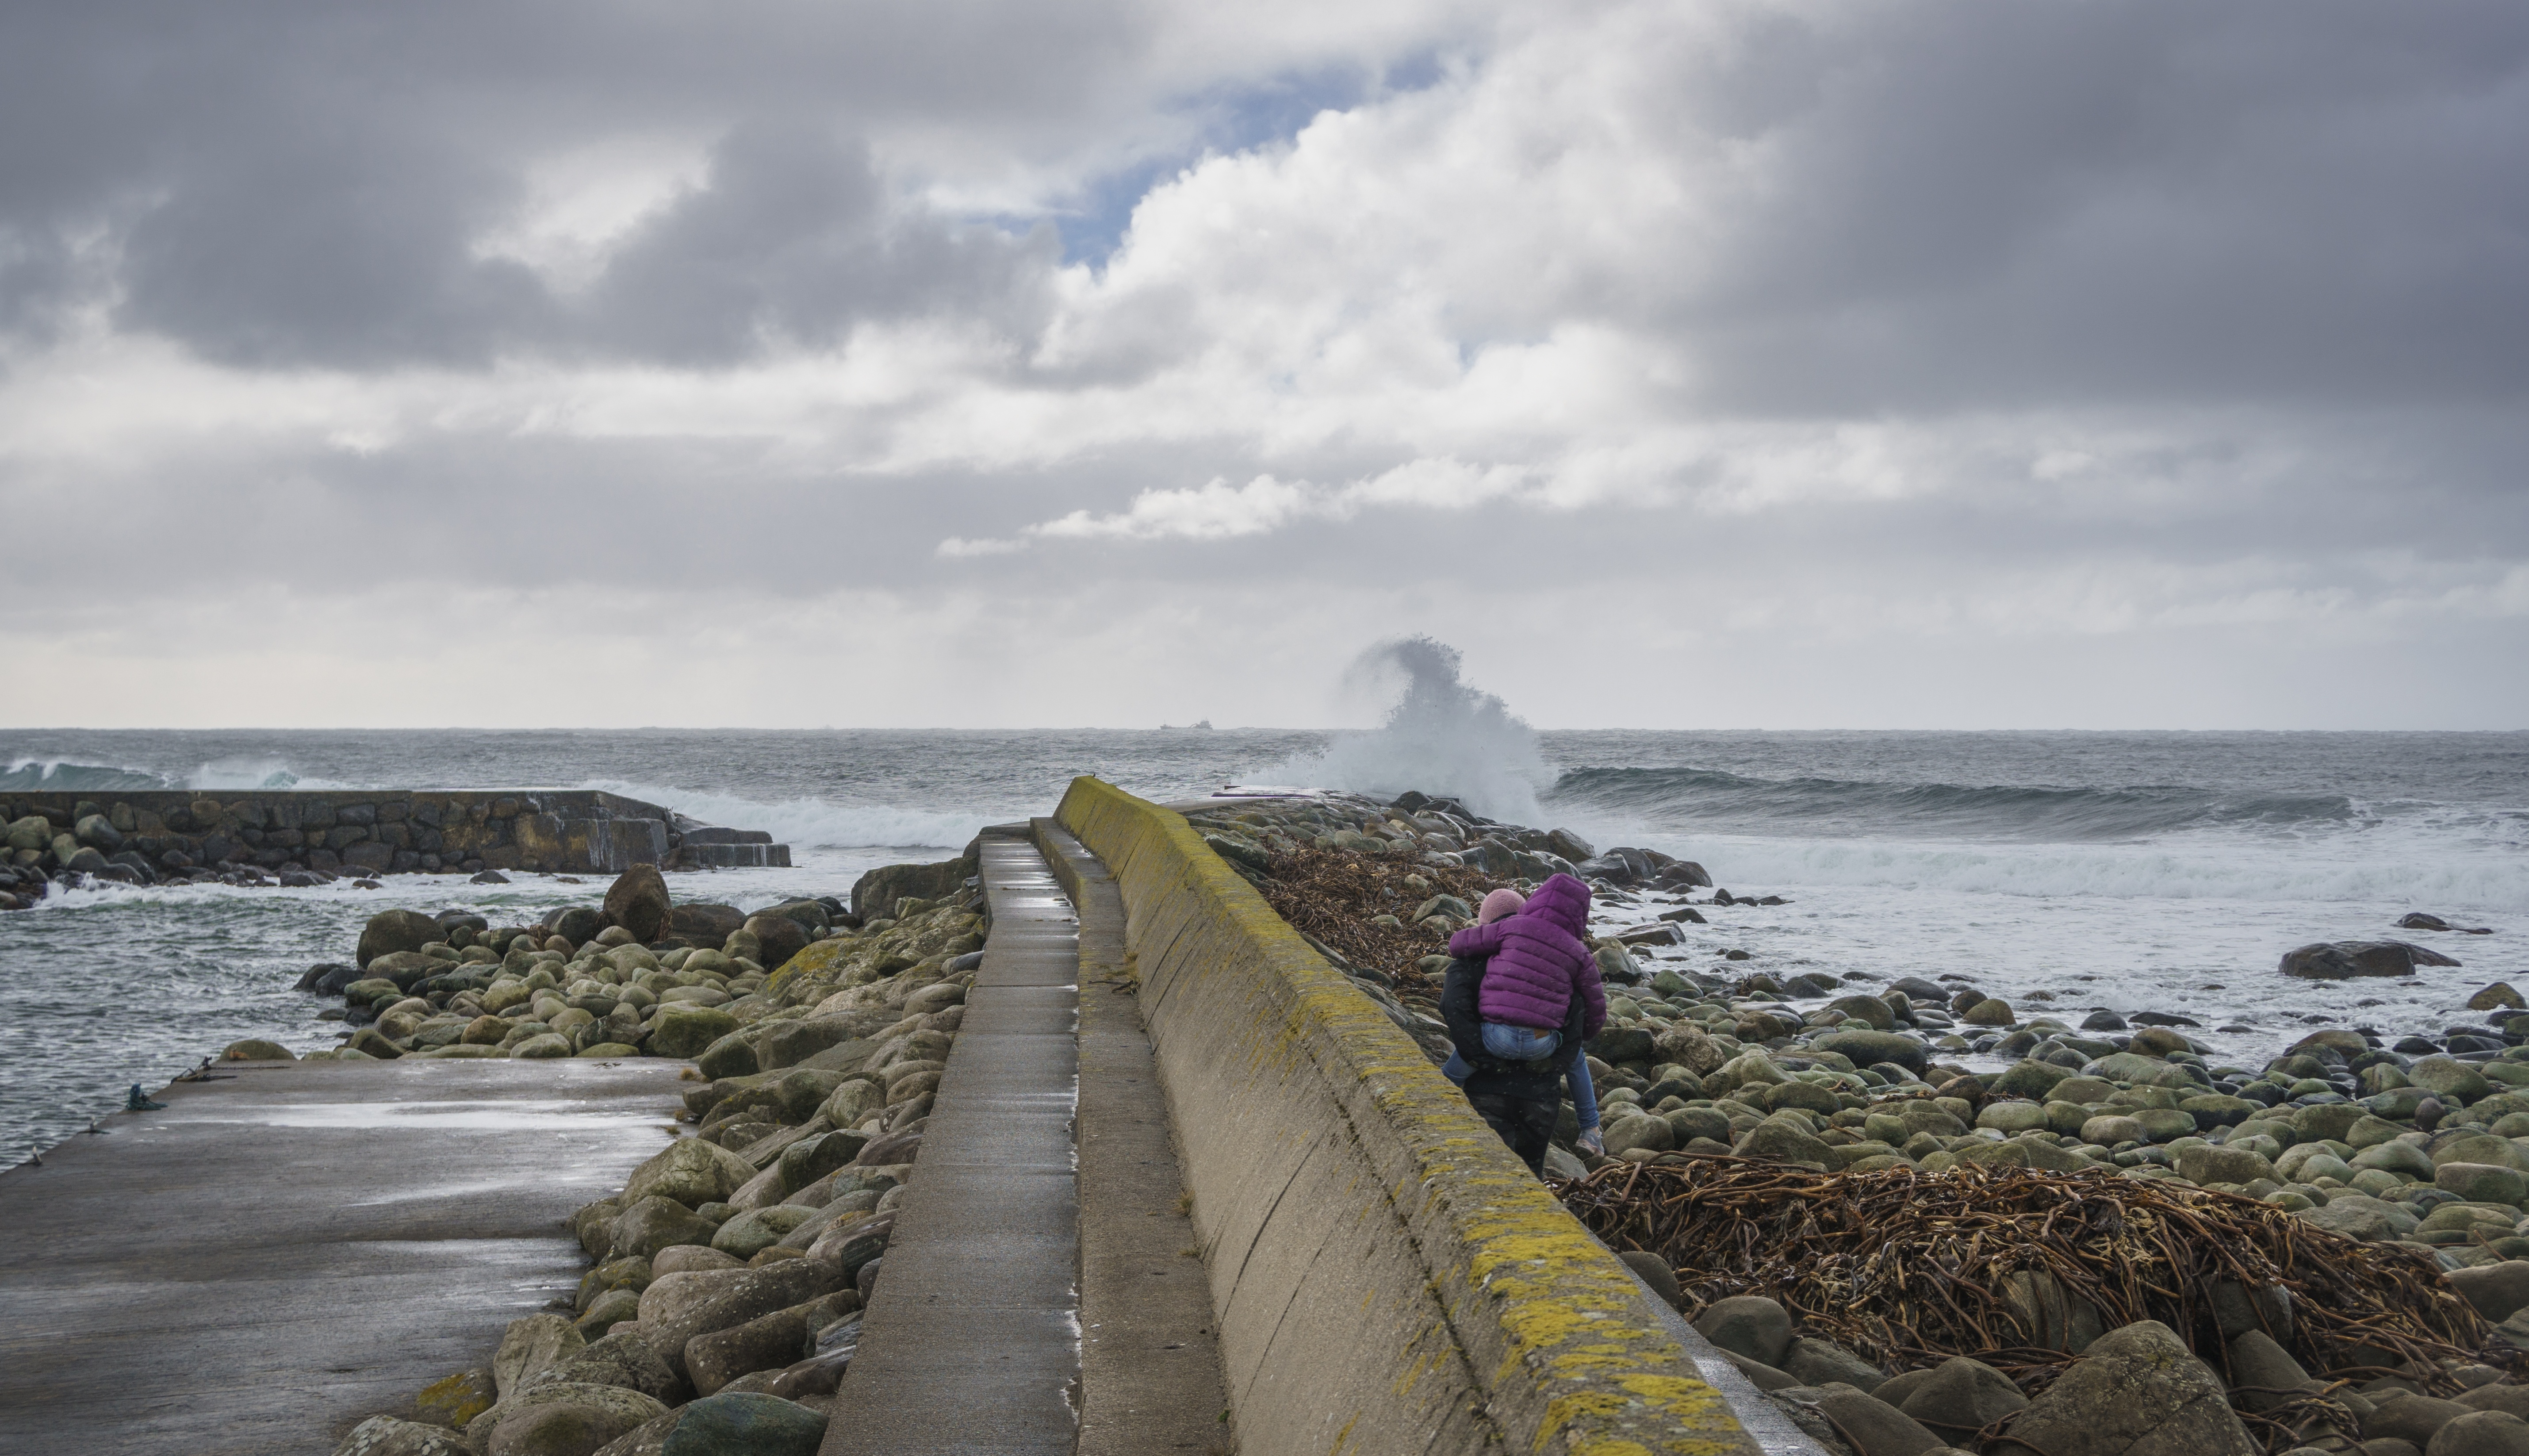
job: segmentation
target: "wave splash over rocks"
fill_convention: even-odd
[[[1398,693],[1378,729],[1337,735],[1322,751],[1291,758],[1280,771],[1293,781],[1389,799],[1411,789],[1453,798],[1489,817],[1526,825],[1543,822],[1538,796],[1555,784],[1559,772],[1546,762],[1534,728],[1512,713],[1501,698],[1463,681],[1461,651],[1426,635],[1386,641],[1364,652],[1345,673],[1347,685],[1392,687]]]

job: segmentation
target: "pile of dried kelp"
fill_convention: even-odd
[[[1402,858],[1392,859],[1345,850],[1309,847],[1271,856],[1269,869],[1256,883],[1261,893],[1284,920],[1357,966],[1390,978],[1401,989],[1436,995],[1437,988],[1415,964],[1421,957],[1445,952],[1447,935],[1406,919],[1434,893],[1456,895],[1472,909],[1498,884],[1476,869],[1439,867]],[[1380,914],[1398,918],[1397,928],[1372,923]],[[1408,877],[1419,877],[1429,889],[1408,886]]]
[[[2157,1320],[2227,1375],[2216,1298],[2239,1299],[2312,1374],[2351,1378],[2420,1368],[2455,1356],[2517,1370],[2522,1364],[2419,1249],[2347,1241],[2259,1201],[2102,1173],[2052,1174],[2005,1166],[1963,1166],[1931,1175],[1910,1168],[1821,1174],[1772,1161],[1715,1157],[1608,1164],[1560,1190],[1568,1207],[1613,1247],[1654,1252],[1676,1268],[1683,1290],[1698,1304],[1747,1293],[1774,1298],[1815,1334],[1838,1341],[1894,1373],[1970,1354],[2035,1392],[2069,1363],[2068,1337]],[[2289,1309],[2254,1293],[2278,1287],[2290,1291]]]

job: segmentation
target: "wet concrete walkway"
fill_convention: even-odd
[[[672,1135],[679,1061],[430,1061],[225,1066],[219,1081],[178,1085],[159,1094],[168,1110],[108,1118],[106,1136],[77,1138],[0,1179],[0,1453],[113,1451],[126,1456],[329,1452],[352,1423],[405,1403],[424,1384],[489,1361],[505,1323],[574,1290],[586,1261],[558,1221],[573,1208],[613,1191]]]
[[[821,1456],[915,1456],[919,1453],[1072,1453],[1077,1439],[1080,1358],[1077,1281],[1079,1202],[1072,1135],[1077,1084],[1078,922],[1049,870],[1029,841],[987,835],[979,847],[993,924],[957,1036],[925,1126],[923,1148],[864,1322],[859,1350],[839,1387]]]

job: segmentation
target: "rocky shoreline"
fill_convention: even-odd
[[[849,899],[797,899],[747,915],[726,905],[673,903],[658,871],[642,865],[617,879],[600,905],[557,909],[536,925],[493,927],[471,912],[386,911],[368,922],[351,961],[311,967],[302,989],[345,996],[346,1045],[304,1059],[667,1056],[695,1062],[679,1118],[694,1127],[635,1171],[619,1194],[583,1208],[568,1221],[593,1265],[571,1301],[510,1324],[494,1360],[417,1391],[410,1406],[363,1421],[338,1448],[346,1456],[655,1456],[659,1453],[813,1453],[824,1435],[834,1387],[857,1343],[856,1314],[874,1287],[990,925],[973,853],[941,864],[889,866],[861,877]],[[277,1044],[246,1040],[225,1050],[228,1060],[287,1059]]]

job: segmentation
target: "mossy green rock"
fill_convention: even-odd
[[[2223,1183],[2241,1185],[2277,1176],[2272,1160],[2254,1151],[2224,1146],[2200,1145],[2189,1148],[2176,1157],[2176,1165],[2181,1177],[2198,1184]]]
[[[2193,1116],[2199,1129],[2238,1125],[2263,1110],[2260,1105],[2248,1100],[2223,1094],[2203,1094],[2179,1099],[2179,1108]]]
[[[2345,1130],[2340,1139],[2358,1151],[2394,1140],[2409,1129],[2367,1113]]]
[[[750,1031],[738,1030],[723,1036],[709,1045],[696,1058],[697,1067],[706,1078],[714,1079],[754,1074],[759,1070],[759,1057],[756,1050],[749,1040]]]
[[[2316,1105],[2297,1108],[2292,1115],[2293,1126],[2304,1140],[2343,1141],[2348,1131],[2368,1114],[2363,1105],[2351,1103]]]
[[[2427,1090],[2445,1102],[2473,1103],[2492,1094],[2494,1085],[2476,1068],[2448,1055],[2427,1055],[2419,1058],[2405,1069],[2406,1078],[2415,1087]]]
[[[654,1259],[663,1250],[680,1245],[711,1243],[719,1226],[673,1199],[653,1195],[630,1202],[613,1220],[611,1253],[616,1256]]]
[[[1762,1105],[1770,1113],[1789,1106],[1830,1115],[1841,1109],[1842,1104],[1834,1091],[1818,1084],[1801,1080],[1794,1080],[1764,1089]]]
[[[801,1405],[767,1394],[731,1391],[696,1400],[684,1408],[662,1448],[661,1456],[817,1456],[828,1425],[827,1418]]]
[[[610,1290],[596,1298],[579,1318],[575,1325],[586,1339],[592,1342],[602,1339],[615,1325],[638,1319],[638,1294],[630,1289],[618,1288]]]
[[[2438,1163],[2434,1180],[2436,1186],[2468,1202],[2500,1204],[2517,1208],[2529,1197],[2529,1179],[2513,1167],[2478,1163],[2448,1161]]]
[[[648,1196],[667,1197],[688,1208],[726,1199],[756,1175],[757,1169],[733,1153],[698,1138],[680,1138],[641,1164],[628,1179],[621,1198],[626,1207]]]
[[[2431,1158],[2413,1144],[2400,1141],[2393,1141],[2362,1150],[2350,1159],[2350,1166],[2357,1172],[2368,1169],[2377,1169],[2419,1181],[2429,1181],[2435,1176],[2435,1165]]]
[[[1809,1045],[1818,1050],[1843,1055],[1857,1067],[1891,1063],[1918,1076],[1928,1068],[1930,1053],[1923,1042],[1892,1031],[1835,1031],[1815,1039]]]
[[[2529,1154],[2507,1138],[2496,1136],[2490,1133],[2465,1134],[2436,1143],[2430,1150],[2430,1159],[2436,1165],[2453,1162],[2483,1163],[2529,1171]]]
[[[712,1248],[741,1260],[749,1260],[764,1249],[780,1243],[782,1237],[813,1217],[819,1211],[800,1206],[778,1205],[739,1213],[724,1223],[710,1241]]]
[[[2054,1088],[2073,1075],[2071,1069],[2031,1059],[2023,1059],[1992,1079],[1987,1088],[1989,1095],[2002,1098],[2024,1099],[2040,1103],[2048,1099]]]
[[[2122,1144],[2147,1141],[2147,1134],[2141,1123],[2134,1117],[2121,1113],[2108,1113],[2091,1117],[2077,1134],[2085,1143],[2113,1147]]]
[[[1704,1107],[1682,1107],[1663,1114],[1663,1119],[1670,1123],[1677,1147],[1682,1147],[1698,1137],[1728,1145],[1735,1139],[1735,1132],[1725,1114],[1714,1108]]]
[[[646,1394],[622,1387],[570,1381],[558,1381],[534,1386],[503,1402],[487,1447],[491,1456],[582,1456],[668,1412],[668,1406]]]
[[[2178,1108],[2141,1108],[2133,1114],[2134,1120],[2142,1127],[2147,1138],[2154,1143],[2164,1143],[2195,1133],[2198,1127],[2192,1114]]]
[[[2009,1134],[2047,1128],[2049,1124],[2045,1108],[2037,1103],[2025,1101],[1990,1102],[1978,1115],[1976,1125],[1980,1128],[1996,1129]]]
[[[669,1057],[691,1057],[699,1054],[723,1037],[737,1029],[737,1019],[726,1010],[694,1005],[688,1002],[665,1002],[656,1011],[648,1043],[651,1054]]]
[[[1831,1150],[1819,1139],[1784,1121],[1768,1119],[1743,1135],[1733,1147],[1733,1152],[1742,1157],[1771,1159],[1779,1160],[1834,1166]]]

